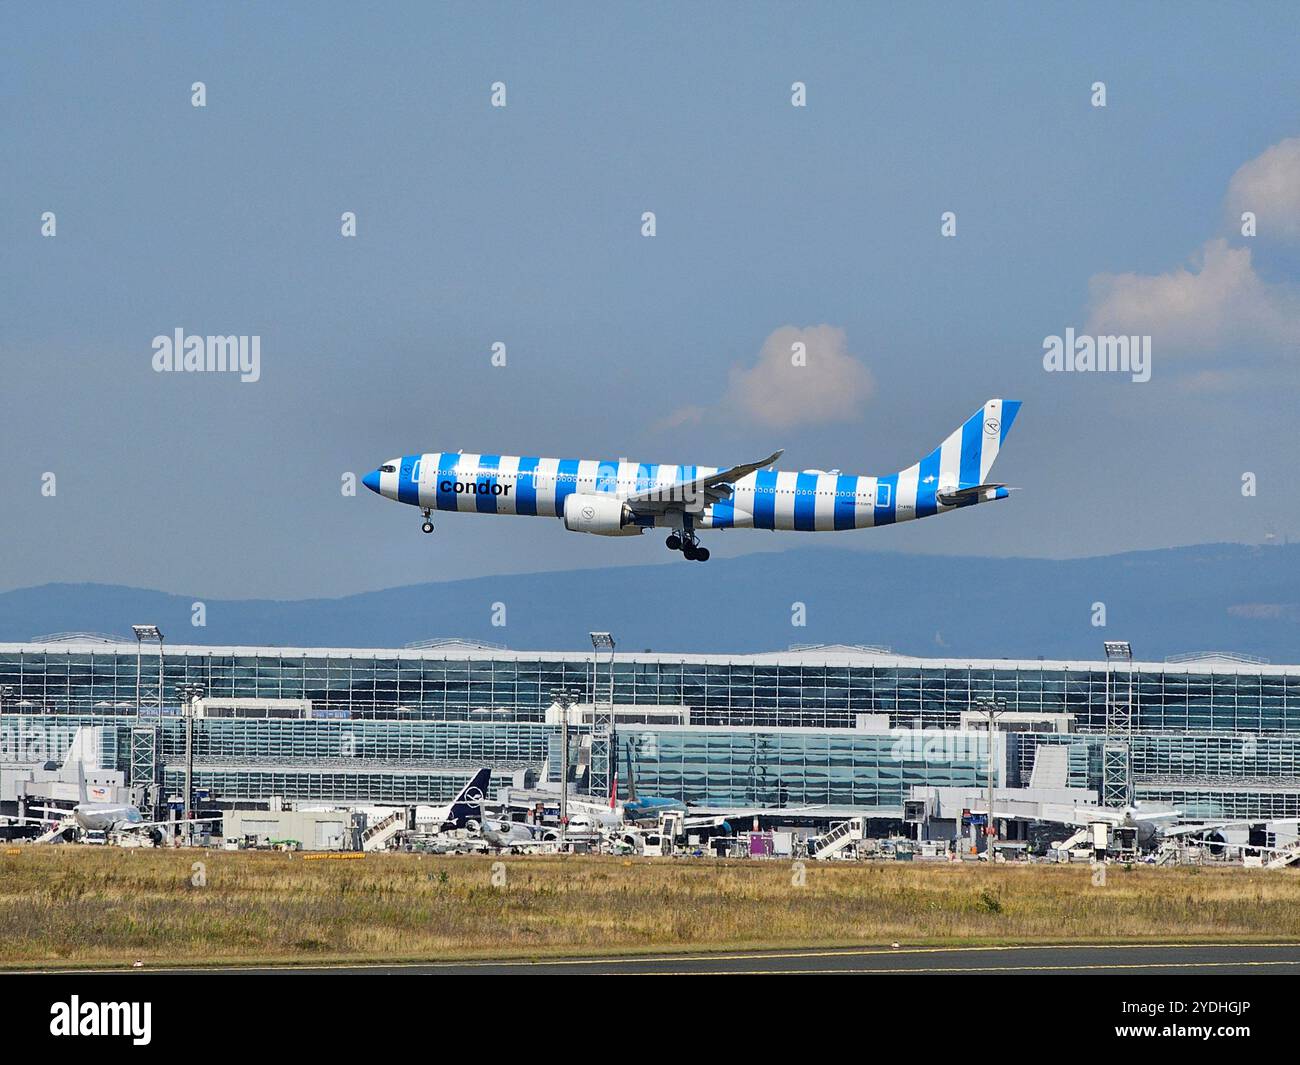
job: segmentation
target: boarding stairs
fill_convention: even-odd
[[[854,818],[834,825],[829,831],[818,839],[816,852],[813,857],[820,860],[836,857],[848,846],[862,841],[866,834],[866,818]]]
[[[1087,827],[1082,827],[1066,840],[1053,842],[1051,846],[1058,851],[1068,853],[1091,838],[1091,830]]]
[[[31,840],[33,843],[44,844],[54,842],[59,839],[68,827],[70,823],[66,821],[61,821],[40,835]]]
[[[406,827],[406,815],[405,810],[395,810],[393,813],[365,829],[361,836],[362,850],[368,852],[384,849],[395,836]]]
[[[1286,847],[1279,849],[1267,863],[1265,868],[1274,869],[1286,867],[1300,860],[1300,840],[1297,840]]]

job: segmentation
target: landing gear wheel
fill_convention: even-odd
[[[422,525],[422,531],[426,534],[431,534],[434,530],[434,525],[430,522],[426,520]]]
[[[694,556],[694,560],[704,562],[709,560],[710,556],[709,549],[702,547],[697,547]]]
[[[681,551],[684,557],[688,560],[695,561],[698,557],[698,549],[692,544],[688,543],[682,546]]]
[[[682,539],[675,533],[669,535],[665,542],[666,547],[671,551],[682,550]]]
[[[426,534],[432,533],[435,529],[431,519],[432,508],[422,508],[422,512],[424,519],[422,526],[422,531]]]

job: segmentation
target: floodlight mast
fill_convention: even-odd
[[[603,761],[600,783],[603,790],[608,792],[612,809],[615,802],[616,752],[613,723],[614,679],[613,663],[616,642],[611,632],[589,632],[593,649],[592,690],[593,715],[591,741],[591,784],[596,785],[596,767]],[[601,701],[599,695],[599,655],[602,650],[609,651],[609,694],[607,710],[603,714],[600,709]]]
[[[158,678],[157,707],[160,717],[162,712],[164,671],[163,650],[164,637],[159,627],[152,624],[139,624],[131,626],[137,642],[137,666],[135,707],[136,717],[139,718],[141,711],[141,688],[142,644],[147,640],[157,642],[159,651],[159,667]]]
[[[988,724],[987,753],[987,772],[988,806],[985,829],[986,839],[986,858],[991,864],[995,859],[994,851],[997,831],[994,815],[994,740],[996,719],[1007,711],[1005,698],[981,698],[974,705],[977,711],[986,717]]]
[[[1106,685],[1105,690],[1106,730],[1107,736],[1122,736],[1126,741],[1132,739],[1133,715],[1133,678],[1132,671],[1133,653],[1131,644],[1127,641],[1103,641],[1106,658]],[[1116,663],[1123,663],[1127,674],[1127,694],[1123,711],[1119,710],[1114,697],[1113,672]]]
[[[561,849],[567,851],[567,830],[568,824],[567,803],[570,766],[569,737],[569,713],[574,701],[573,693],[566,689],[561,689],[552,693],[553,701],[560,707],[561,721],[562,761],[562,775],[560,801]]]
[[[190,820],[192,812],[193,746],[193,720],[196,707],[195,703],[204,693],[204,686],[193,684],[182,684],[177,688],[185,720],[186,766],[183,817],[186,824],[185,832],[192,840],[192,824]]]
[[[1105,727],[1107,739],[1103,760],[1102,805],[1124,807],[1132,803],[1132,751],[1135,720],[1132,646],[1127,640],[1102,641],[1106,657],[1105,700]],[[1119,664],[1124,667],[1127,680],[1127,692],[1122,706],[1115,694],[1114,670]],[[1123,764],[1118,763],[1116,756],[1123,751]],[[1117,771],[1122,769],[1122,779]]]

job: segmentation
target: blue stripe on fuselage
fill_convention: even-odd
[[[794,527],[796,531],[815,531],[817,474],[799,473],[796,479],[794,509]]]
[[[500,455],[481,455],[479,460],[478,475],[475,479],[476,486],[487,487],[488,491],[480,491],[476,493],[476,510],[480,513],[496,513],[498,508],[498,501],[497,496],[492,490],[497,484],[496,472],[499,466]]]
[[[577,490],[577,485],[576,481],[580,460],[574,459],[564,459],[559,462],[555,494],[555,516],[563,516],[565,499]]]
[[[538,457],[521,457],[519,461],[519,472],[516,478],[515,495],[515,509],[517,514],[536,516],[537,510],[536,472],[540,461]]]
[[[412,455],[402,457],[399,467],[398,486],[398,500],[403,503],[412,504],[418,504],[418,486],[414,474],[416,465],[420,457]]]
[[[460,460],[460,455],[456,453],[440,453],[437,474],[435,501],[436,510],[445,511],[456,511],[458,497],[454,490],[456,479],[456,468]]]
[[[887,476],[878,478],[873,511],[873,519],[876,526],[895,523],[895,512],[898,474],[894,473]]]
[[[754,527],[761,529],[775,529],[775,516],[777,472],[761,471],[755,474],[754,513]]]
[[[933,515],[937,510],[937,502],[936,498],[940,468],[941,449],[935,449],[932,453],[920,461],[915,514],[917,518]]]
[[[836,478],[833,518],[835,531],[853,529],[856,525],[856,495],[858,488],[858,476],[841,475]]]

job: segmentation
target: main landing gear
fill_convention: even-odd
[[[707,561],[711,555],[708,549],[699,545],[695,534],[682,531],[671,533],[667,538],[665,543],[669,550],[680,550],[686,559],[694,561]]]
[[[422,508],[422,512],[424,517],[424,521],[422,525],[422,531],[426,534],[431,534],[434,530],[434,526],[430,519],[431,518],[432,508]]]

